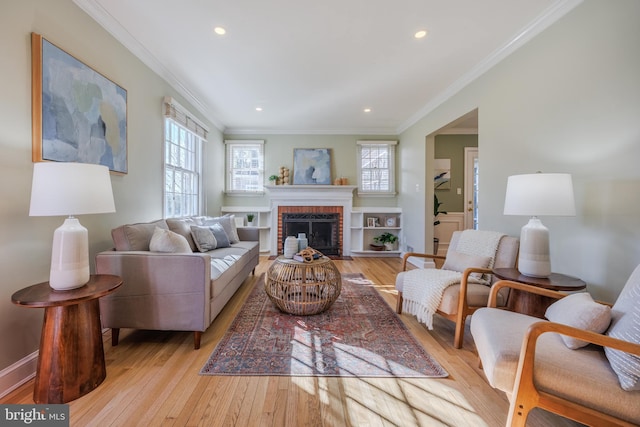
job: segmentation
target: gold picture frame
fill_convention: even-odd
[[[106,165],[113,173],[128,174],[127,119],[127,91],[123,88],[36,33],[31,33],[32,59],[32,158],[34,162],[46,161],[73,162]]]

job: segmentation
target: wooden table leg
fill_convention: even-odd
[[[525,291],[521,291],[516,289],[511,289],[508,300],[507,306],[509,310],[543,319],[547,308],[550,305],[557,300],[555,299]]]
[[[101,330],[98,298],[73,305],[46,307],[45,311],[34,391],[34,403],[65,403],[81,397],[96,388],[106,378],[106,370]]]

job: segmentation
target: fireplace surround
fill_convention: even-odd
[[[283,249],[282,243],[287,236],[283,234],[283,214],[296,214],[309,217],[316,216],[316,222],[321,224],[331,216],[337,216],[333,238],[338,241],[333,243],[331,249],[327,248],[323,250],[313,246],[310,231],[299,231],[292,235],[297,236],[299,232],[306,233],[309,240],[309,245],[328,255],[336,255],[345,256],[350,254],[351,242],[351,215],[353,200],[353,191],[357,186],[313,185],[281,185],[279,186],[265,186],[269,193],[271,216],[271,230],[278,230],[270,236],[270,255],[276,255],[281,254]],[[337,253],[326,252],[324,251],[332,251]],[[322,228],[325,225],[317,225]]]

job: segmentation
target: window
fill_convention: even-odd
[[[395,195],[395,147],[398,141],[358,141],[358,195],[381,195],[386,196]]]
[[[202,214],[202,182],[201,178],[202,166],[202,144],[206,139],[208,130],[194,120],[188,112],[171,98],[165,98],[164,104],[165,110],[164,145],[164,217],[167,218]]]
[[[237,140],[225,141],[227,157],[226,167],[227,173],[226,191],[230,193],[261,193],[265,190],[263,186],[264,180],[264,141],[260,140],[243,141]]]

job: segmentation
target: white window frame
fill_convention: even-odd
[[[260,195],[264,194],[264,182],[265,178],[264,167],[264,140],[225,140],[226,160],[226,175],[225,192],[232,195]],[[247,147],[258,150],[258,157],[256,167],[240,168],[247,172],[256,172],[255,182],[253,187],[238,188],[234,186],[234,176],[238,169],[234,167],[234,154],[236,149]]]
[[[163,106],[164,114],[163,138],[163,217],[168,218],[185,216],[202,215],[203,211],[202,158],[203,146],[208,133],[208,129],[194,119],[192,114],[170,97],[165,97]]]
[[[357,143],[358,151],[357,162],[358,184],[358,196],[363,197],[372,196],[387,197],[396,195],[395,182],[395,152],[398,141],[387,140],[383,141],[371,140],[359,140]],[[366,159],[363,159],[363,148],[372,148],[375,146],[383,146],[387,149],[388,155],[388,161],[386,167],[365,168],[363,165]],[[372,169],[380,169],[388,171],[388,175],[389,189],[379,189],[365,188],[370,186],[365,184],[365,174]]]

